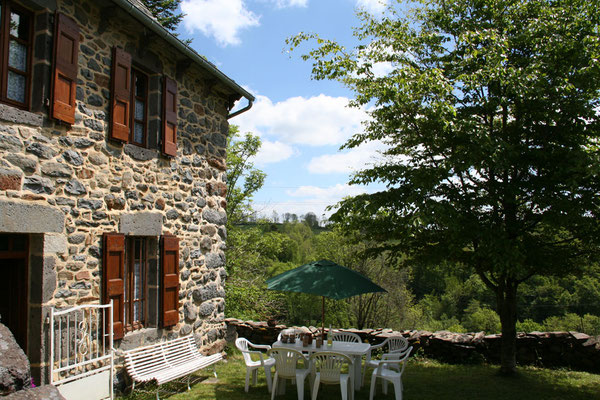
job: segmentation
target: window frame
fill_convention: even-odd
[[[146,326],[148,315],[147,309],[148,291],[148,241],[146,237],[134,236],[130,237],[126,237],[125,256],[125,266],[124,277],[125,275],[123,322],[125,333],[137,330],[142,329]],[[137,259],[136,256],[140,256],[140,264],[141,268],[140,275],[142,282],[141,294],[140,298],[134,298],[134,266]],[[134,307],[135,303],[141,303],[141,320],[134,320]],[[142,245],[139,254],[136,254],[135,249],[136,241]]]
[[[0,37],[0,54],[1,58],[0,71],[1,75],[0,80],[0,102],[5,103],[23,110],[29,110],[30,106],[32,71],[34,25],[35,21],[33,12],[9,0],[1,0]],[[9,52],[11,38],[22,44],[24,40],[10,36],[10,17],[13,10],[25,15],[29,18],[29,39],[26,44],[27,56],[25,73],[9,66]],[[8,84],[8,72],[11,71],[25,77],[25,85],[24,102],[22,103],[7,97]]]
[[[144,72],[140,69],[133,66],[131,68],[131,109],[130,113],[131,123],[129,143],[140,147],[147,148],[148,146],[148,109],[149,75]],[[144,77],[145,85],[145,91],[144,96],[136,96],[136,80],[138,76]],[[143,101],[144,107],[144,113],[143,120],[136,119],[136,103],[137,99]],[[141,143],[135,141],[135,129],[136,123],[143,125],[143,135]]]

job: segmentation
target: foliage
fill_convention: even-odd
[[[252,196],[263,186],[266,174],[253,166],[251,159],[256,156],[261,146],[261,141],[259,137],[247,132],[242,139],[238,132],[239,128],[234,125],[230,125],[229,134],[227,141],[227,168],[228,190],[226,197],[228,217],[228,229],[234,225],[241,222],[254,212],[251,207]]]
[[[448,263],[473,270],[496,297],[496,308],[502,324],[502,372],[514,372],[518,285],[535,275],[560,275],[587,265],[597,257],[600,182],[597,143],[599,137],[600,51],[600,8],[597,0],[492,0],[433,1],[392,5],[385,16],[378,19],[366,13],[359,14],[363,25],[354,31],[360,44],[349,50],[334,41],[324,40],[313,34],[301,34],[287,40],[292,49],[313,38],[318,46],[302,57],[313,61],[313,78],[339,80],[355,92],[354,106],[373,106],[364,131],[351,138],[344,147],[355,148],[366,142],[379,141],[387,145],[381,162],[355,174],[351,184],[383,183],[387,189],[343,200],[334,218],[352,230],[360,230],[381,244],[379,251],[390,251],[402,258],[405,265]],[[382,65],[390,68],[386,75],[377,75],[374,69]]]
[[[177,27],[185,15],[182,13],[177,13],[177,10],[182,0],[142,0],[142,2],[151,12],[161,25],[170,31],[175,31]]]

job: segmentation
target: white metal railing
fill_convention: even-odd
[[[111,300],[111,304],[101,305],[84,305],[62,310],[51,309],[49,329],[50,333],[50,361],[49,365],[50,383],[56,386],[67,399],[79,398],[77,394],[82,387],[86,388],[86,399],[98,399],[113,398],[114,355],[113,350],[113,309]],[[96,398],[91,393],[97,393]]]

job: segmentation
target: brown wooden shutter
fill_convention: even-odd
[[[168,235],[161,236],[161,262],[162,266],[161,273],[161,304],[162,326],[167,327],[172,326],[177,324],[179,320],[179,240],[176,236]]]
[[[177,82],[165,76],[163,87],[163,118],[162,141],[162,152],[167,155],[172,156],[177,156]]]
[[[75,124],[76,92],[78,68],[79,32],[79,27],[72,19],[58,12],[56,16],[54,43],[54,63],[53,86],[53,99],[51,103],[52,108],[51,113],[52,117],[70,124]]]
[[[111,127],[110,138],[124,142],[127,142],[129,138],[131,121],[130,117],[131,97],[131,55],[116,47],[113,50],[112,81],[111,121]]]
[[[124,335],[124,309],[125,251],[125,237],[123,234],[111,233],[104,233],[103,240],[103,301],[106,305],[113,299],[113,325],[114,339],[121,339]]]

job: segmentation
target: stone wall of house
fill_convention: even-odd
[[[24,232],[32,234],[31,267],[31,307],[43,310],[36,318],[30,317],[30,329],[41,329],[49,306],[62,307],[99,302],[101,294],[102,236],[103,232],[118,232],[143,236],[156,236],[169,233],[180,238],[180,323],[165,332],[156,328],[128,334],[119,345],[126,348],[157,340],[166,335],[184,335],[193,331],[206,352],[220,351],[224,345],[224,280],[226,276],[224,261],[226,206],[225,148],[228,131],[227,108],[230,94],[223,93],[208,74],[169,46],[108,0],[58,0],[58,10],[72,17],[81,28],[80,41],[76,123],[70,126],[50,120],[47,109],[37,113],[22,111],[0,104],[0,232]],[[178,152],[175,158],[164,157],[157,148],[143,148],[129,144],[121,144],[108,140],[112,47],[118,44],[133,55],[134,63],[142,64],[149,75],[149,137],[156,140],[160,127],[162,75],[166,75],[178,81]],[[36,35],[36,57],[51,51],[52,11],[37,14],[36,19],[48,21]],[[29,343],[29,349],[42,347],[40,360],[32,360],[32,364],[44,364],[44,338]],[[47,63],[37,63],[48,69]]]
[[[390,336],[405,336],[414,349],[413,353],[421,354],[427,357],[450,363],[477,363],[482,362],[499,363],[501,334],[487,335],[483,332],[473,333],[454,333],[446,331],[434,332],[410,330],[402,331],[394,331],[390,329],[341,329],[359,335],[363,341],[367,341],[372,344],[378,344]],[[533,332],[529,333],[519,333],[517,339],[517,362],[521,365],[534,365],[555,368],[565,368],[600,373],[600,336],[594,337],[579,332]],[[265,322],[244,321],[232,318],[227,318],[227,340],[231,345],[237,337],[244,337],[256,344],[271,344],[275,342],[280,331],[288,327],[281,325],[270,325]],[[306,327],[295,327],[307,331]],[[310,331],[317,331],[313,326]]]

